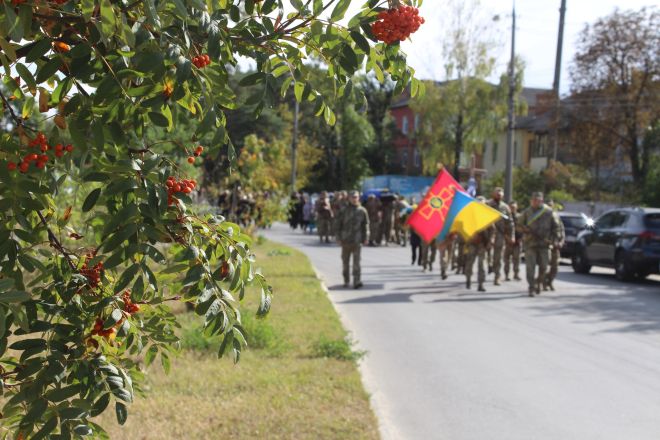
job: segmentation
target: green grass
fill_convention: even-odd
[[[165,374],[157,361],[149,370],[145,386],[146,396],[140,397],[130,406],[128,421],[124,427],[117,425],[111,410],[100,418],[112,438],[149,439],[178,438],[213,439],[378,439],[377,425],[355,363],[364,353],[354,353],[351,342],[305,256],[297,251],[260,239],[257,248],[257,260],[275,292],[271,314],[264,320],[254,319],[258,298],[255,291],[248,293],[242,310],[250,348],[244,352],[239,364],[235,365],[228,359],[217,359],[218,338],[209,337],[202,332],[200,318],[180,310],[182,349],[180,357],[173,360],[170,375]]]

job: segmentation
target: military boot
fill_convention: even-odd
[[[487,290],[483,287],[483,283],[479,283],[478,287],[478,291],[480,292],[484,292]]]
[[[547,283],[547,287],[548,287],[550,291],[555,291],[555,289],[553,285],[553,281],[551,280],[550,279]]]
[[[499,286],[500,285],[499,276],[496,276],[494,280],[494,284],[495,286]]]
[[[443,280],[447,279],[447,275],[445,271],[442,271],[441,274],[441,279]]]
[[[530,286],[529,285],[528,291],[528,295],[531,297],[535,296],[534,295],[535,290],[534,287]]]
[[[467,277],[466,280],[466,287],[468,290],[471,289],[471,281],[469,277]]]
[[[517,272],[514,276],[514,280],[519,281],[521,281],[521,278],[520,278],[518,273]]]
[[[505,281],[509,281],[511,280],[508,273],[505,273]]]

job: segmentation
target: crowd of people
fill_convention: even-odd
[[[495,188],[490,199],[477,197],[478,201],[488,205],[503,214],[499,220],[466,241],[459,234],[451,234],[441,242],[434,239],[428,243],[421,239],[405,222],[416,206],[414,199],[407,201],[404,197],[390,193],[360,195],[358,191],[339,191],[331,197],[325,190],[318,195],[293,193],[289,207],[289,223],[294,230],[299,227],[306,233],[314,233],[316,228],[321,244],[329,244],[333,236],[342,247],[342,257],[344,284],[349,287],[351,273],[353,277],[353,288],[363,287],[360,276],[360,251],[362,245],[382,246],[411,244],[412,264],[421,266],[423,271],[431,271],[437,259],[441,278],[446,279],[450,271],[465,275],[466,287],[471,290],[475,263],[477,291],[485,291],[486,277],[493,274],[493,285],[499,285],[504,281],[520,281],[520,261],[524,254],[529,297],[554,289],[553,283],[558,271],[560,251],[565,239],[564,227],[550,200],[546,205],[542,192],[533,192],[529,207],[520,213],[516,202],[504,203],[502,188]],[[352,273],[349,265],[351,257],[353,261]]]

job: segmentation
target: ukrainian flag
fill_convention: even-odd
[[[502,214],[498,211],[483,203],[479,202],[465,193],[456,190],[442,230],[438,237],[439,242],[445,240],[450,233],[459,233],[467,242],[477,233],[491,225],[501,218]]]

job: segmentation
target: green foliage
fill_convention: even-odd
[[[641,194],[644,205],[645,204],[652,207],[660,207],[660,156],[656,154],[650,161],[650,169],[645,181],[644,188]]]
[[[358,361],[366,355],[366,351],[360,351],[352,350],[355,342],[347,336],[343,339],[335,340],[329,339],[322,335],[315,343],[312,348],[313,353],[313,357],[328,358],[349,361]]]
[[[369,174],[370,170],[370,165],[367,161],[365,155],[366,151],[372,144],[374,140],[374,131],[365,114],[358,113],[352,105],[348,105],[344,109],[341,115],[340,126],[341,136],[342,158],[341,176],[342,188],[355,188],[363,177]]]
[[[343,97],[359,95],[350,78],[363,65],[380,77],[389,72],[399,93],[413,78],[398,45],[376,44],[366,50],[364,39],[374,41],[368,29],[379,11],[371,2],[345,25],[340,24],[350,0],[318,0],[311,9],[298,1],[285,19],[283,2],[267,1],[172,2],[88,0],[63,3],[5,2],[0,11],[0,61],[5,71],[0,92],[4,107],[0,154],[0,379],[5,398],[0,424],[16,438],[103,436],[105,430],[90,420],[113,406],[118,423],[125,424],[144,366],[158,360],[166,370],[179,344],[177,319],[167,303],[183,300],[192,304],[207,334],[219,337],[219,355],[230,354],[236,362],[249,337],[238,306],[249,286],[254,286],[260,298],[257,315],[269,313],[272,289],[256,268],[250,238],[238,226],[210,213],[201,216],[193,207],[192,184],[179,183],[198,175],[194,166],[181,161],[203,143],[205,167],[217,157],[225,169],[237,156],[227,130],[227,114],[243,103],[257,116],[292,89],[295,98],[309,106],[330,125],[338,119],[332,107]],[[249,97],[239,102],[229,80],[240,56],[254,60],[257,70],[241,79],[238,87],[249,86]],[[48,160],[31,161],[23,173],[9,168],[34,152],[46,155]],[[44,152],[32,144],[42,126],[45,130]],[[322,76],[307,61],[313,57],[325,64]],[[46,147],[70,143],[74,146],[67,152]],[[195,60],[208,54],[210,64],[203,66]]]

